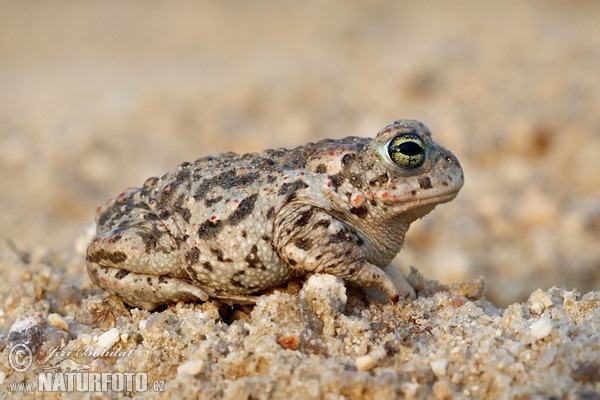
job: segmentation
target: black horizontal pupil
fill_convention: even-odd
[[[423,151],[422,147],[418,144],[412,141],[405,141],[399,145],[399,152],[407,156],[415,156],[422,153]]]

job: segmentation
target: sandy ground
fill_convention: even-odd
[[[55,346],[85,347],[103,332],[118,332],[118,343],[135,351],[131,357],[94,358],[94,371],[152,371],[152,380],[164,380],[167,394],[202,392],[206,398],[261,396],[309,398],[406,395],[415,397],[556,396],[598,396],[600,253],[600,52],[599,3],[593,1],[471,2],[298,2],[291,4],[264,2],[55,2],[3,2],[0,18],[0,301],[0,390],[6,391],[10,382],[32,380],[32,372],[17,374],[8,363],[9,347],[23,338],[9,338],[9,330],[38,333],[37,363]],[[422,274],[420,298],[412,304],[379,306],[327,279],[266,296],[254,309],[225,310],[214,303],[177,305],[154,314],[108,306],[108,317],[98,322],[96,306],[102,295],[88,280],[78,239],[99,203],[185,161],[225,151],[247,152],[351,135],[369,136],[399,117],[420,119],[432,129],[435,139],[458,155],[467,181],[459,197],[412,226],[396,265],[407,273],[412,265]],[[481,277],[486,281],[485,296],[472,285],[444,286]]]

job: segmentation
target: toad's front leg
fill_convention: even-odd
[[[187,266],[175,239],[169,234],[161,223],[156,221],[137,222],[134,226],[116,228],[98,234],[88,247],[86,260],[89,275],[95,284],[120,298],[129,305],[151,310],[162,304],[171,303],[183,300],[208,300],[211,293],[197,286],[191,284],[186,271]]]
[[[309,206],[304,206],[283,214],[276,222],[274,244],[281,258],[300,273],[324,273],[338,276],[354,286],[365,288],[376,288],[386,293],[393,302],[397,301],[401,298],[414,299],[417,295],[412,287],[400,272],[390,265],[381,268],[369,262],[365,257],[365,253],[362,247],[365,243],[356,232],[345,223],[322,211],[317,210]]]

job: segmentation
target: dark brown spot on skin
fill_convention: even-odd
[[[162,275],[158,277],[158,283],[159,283],[163,284],[167,282],[167,277],[163,275]]]
[[[372,186],[378,186],[383,185],[388,182],[389,178],[388,174],[387,173],[383,173],[376,178],[368,182]]]
[[[352,186],[358,189],[361,189],[363,186],[363,181],[360,175],[354,174],[353,174],[349,176],[349,180]]]
[[[426,177],[421,178],[418,180],[419,184],[422,189],[430,189],[433,187],[431,182],[430,178],[426,176]]]
[[[305,182],[300,179],[297,180],[291,183],[286,183],[282,184],[279,191],[278,190],[278,195],[287,196],[291,194],[293,194],[297,191],[304,188],[307,188],[308,186]]]
[[[292,259],[288,259],[287,262],[289,265],[293,266],[297,265],[297,262],[296,261]]]
[[[199,278],[197,272],[193,267],[189,266],[186,269],[187,272],[189,277],[194,281],[199,282]]]
[[[203,263],[202,262],[202,267],[208,271],[213,271],[213,268],[211,263],[207,261]]]
[[[316,168],[316,172],[319,173],[327,173],[327,166],[324,164],[319,164]]]
[[[265,158],[263,157],[258,160],[253,160],[252,165],[256,165],[259,168],[264,170],[265,169],[269,169],[276,164],[274,160],[270,158]]]
[[[253,172],[247,174],[238,176],[231,180],[231,182],[226,181],[220,185],[225,189],[229,189],[234,187],[238,188],[241,187],[245,187],[249,185],[260,178],[260,172]]]
[[[205,199],[204,202],[206,207],[211,207],[221,201],[224,198],[221,196],[217,196],[216,198],[212,199]]]
[[[152,281],[151,277],[147,277],[146,280],[147,283],[151,286],[152,286]]]
[[[357,155],[354,153],[347,153],[349,154],[345,154],[342,158],[341,163],[343,167],[348,167],[353,164],[356,160],[357,159]]]
[[[196,247],[193,248],[193,249],[185,253],[185,260],[188,265],[192,265],[197,263],[199,259],[200,254],[200,250]]]
[[[213,248],[209,251],[216,257],[218,261],[223,262],[231,262],[234,261],[230,258],[224,258],[224,254],[222,250],[219,248]]]
[[[274,207],[270,207],[267,212],[267,216],[266,214],[267,219],[271,220],[274,214]]]
[[[228,170],[213,177],[211,180],[214,186],[220,186],[225,189],[230,189],[236,186],[237,177],[236,176],[236,172],[233,170]]]
[[[234,226],[247,217],[251,214],[254,208],[255,203],[258,197],[257,192],[243,199],[240,203],[237,209],[230,215],[228,219],[228,223]]]
[[[221,220],[212,221],[208,220],[201,224],[198,230],[198,234],[199,238],[204,239],[214,238],[223,228],[223,224]]]
[[[317,228],[317,227],[321,227],[325,228],[325,229],[329,227],[331,222],[330,220],[324,219],[326,220],[321,220],[315,223],[314,227]]]
[[[176,245],[178,249],[181,248],[181,245],[186,242],[189,237],[189,235],[185,235],[181,237],[177,236],[174,236],[174,238]]]
[[[87,256],[87,260],[94,263],[100,263],[103,261],[108,260],[112,264],[118,264],[123,262],[127,259],[127,255],[123,252],[119,251],[115,252],[109,252],[105,250],[98,250]]]
[[[158,246],[160,238],[166,233],[159,229],[157,224],[150,224],[152,230],[141,230],[137,232],[141,238],[145,246],[145,252],[148,253],[155,251],[159,251],[167,253],[173,249]]]
[[[330,176],[330,180],[333,187],[337,190],[343,183],[344,179],[343,175],[339,174],[335,174],[335,175]]]
[[[313,214],[314,210],[312,208],[302,213],[301,217],[296,221],[295,225],[299,226],[300,227],[306,226],[310,220]]]
[[[247,233],[244,229],[241,233],[242,238],[247,238]]]
[[[413,196],[417,195],[416,194],[416,190],[413,190],[409,193]]]
[[[238,287],[244,287],[244,285],[240,282],[239,277],[240,274],[241,276],[244,272],[245,271],[240,271],[236,274],[235,279],[233,276],[230,280],[231,285]]]
[[[130,274],[130,272],[122,269],[119,269],[117,273],[114,275],[115,279],[119,280],[125,277]]]
[[[301,238],[303,239],[299,239],[294,242],[294,245],[300,249],[306,251],[312,248],[312,242],[310,239],[306,238]]]
[[[447,187],[449,184],[448,182],[444,181],[441,182],[442,185]]]
[[[183,220],[187,223],[189,223],[191,216],[191,211],[187,208],[181,208],[180,210],[180,214]]]
[[[369,212],[367,208],[364,206],[360,206],[362,207],[354,207],[350,209],[350,212],[355,215],[362,219],[363,219],[368,216]]]
[[[265,242],[270,242],[271,240],[271,238],[269,236],[265,235],[263,237],[262,235],[262,240],[267,241]]]
[[[250,252],[246,257],[245,260],[248,264],[248,268],[257,268],[262,270],[266,270],[266,266],[263,265],[262,261],[258,255],[258,249],[256,245],[253,245],[253,246]]]
[[[149,221],[156,221],[158,220],[158,216],[156,214],[152,213],[147,213],[145,214],[144,215],[144,220]]]
[[[353,240],[353,236],[348,229],[341,229],[337,234],[333,236],[333,239],[335,239],[335,241],[350,242]]]

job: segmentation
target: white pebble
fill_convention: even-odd
[[[96,346],[100,348],[107,349],[111,348],[120,338],[119,332],[117,328],[113,328],[99,336],[97,340]]]
[[[371,369],[376,366],[376,361],[372,356],[368,355],[363,355],[365,356],[360,356],[355,359],[355,364],[356,368],[360,371],[367,371]]]
[[[540,315],[544,310],[552,306],[553,304],[552,300],[548,294],[540,289],[538,289],[532,293],[529,298],[529,309],[532,314]]]
[[[535,338],[539,340],[547,336],[552,332],[553,328],[552,322],[548,317],[543,317],[536,321],[531,325],[531,335]]]
[[[91,343],[92,341],[92,337],[90,334],[84,333],[79,336],[79,338],[84,345],[87,345]]]
[[[48,315],[47,319],[50,324],[61,329],[62,330],[66,332],[68,332],[69,328],[67,321],[60,315],[56,313],[52,313]]]
[[[439,378],[445,376],[446,374],[447,365],[447,361],[443,360],[437,360],[439,361],[434,361],[430,362],[430,367],[435,375]]]
[[[9,331],[10,332],[16,332],[26,330],[31,328],[38,323],[36,319],[32,317],[28,317],[28,318],[14,322],[11,327]]]
[[[201,372],[205,367],[205,362],[202,360],[192,360],[178,366],[177,371],[178,376],[194,376]]]

